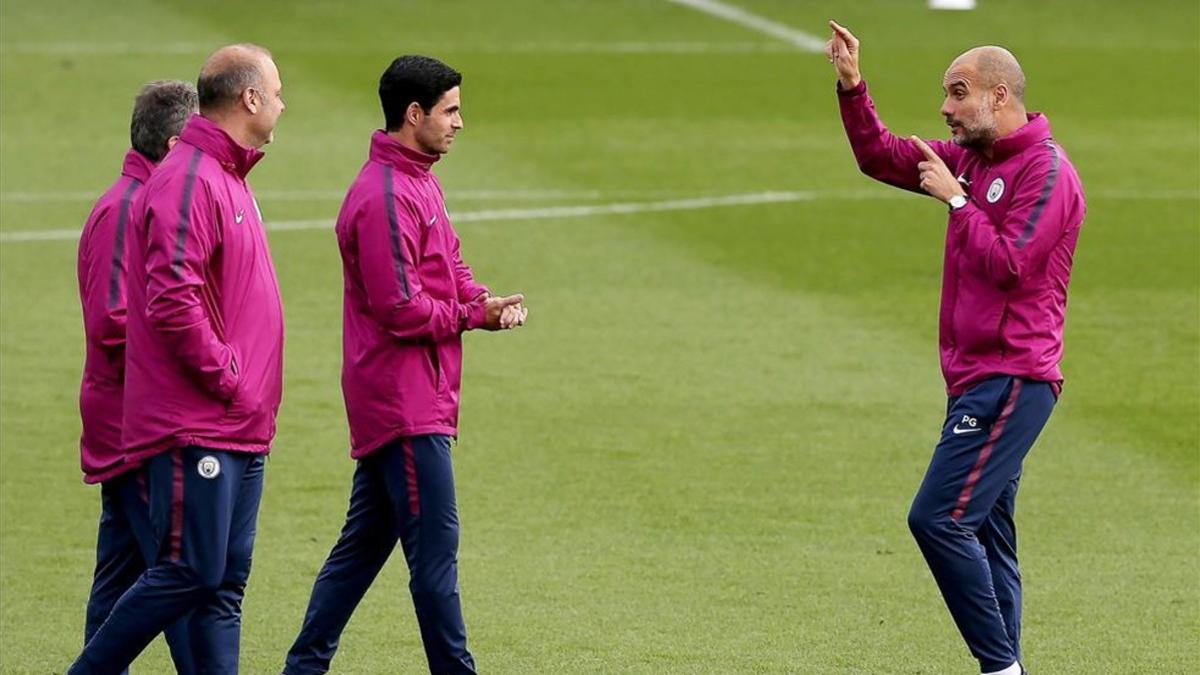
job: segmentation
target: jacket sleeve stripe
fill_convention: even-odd
[[[123,268],[124,244],[128,216],[133,195],[136,190],[141,186],[141,182],[132,178],[122,197],[115,234],[112,258],[107,307],[111,310],[116,306],[120,296],[121,277]]]
[[[183,264],[189,227],[190,211],[195,181],[197,176],[197,168],[202,153],[199,148],[195,148],[186,173],[181,201],[179,222],[177,235],[175,256],[171,265],[177,279],[183,279]]]
[[[1061,159],[1058,149],[1050,140],[1045,143],[1052,153],[1052,163],[1040,196],[1033,209],[1022,233],[1015,243],[1017,249],[1022,249],[1032,236],[1039,218],[1049,200],[1056,181]]]
[[[384,167],[383,178],[384,198],[388,219],[393,260],[396,271],[405,299],[409,299],[411,295],[404,269],[405,261],[399,224],[396,209],[393,182],[393,170],[391,166]]]

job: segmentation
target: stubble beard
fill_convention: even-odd
[[[969,123],[962,121],[957,122],[961,129],[961,134],[953,137],[953,142],[960,146],[978,150],[990,147],[998,136],[998,128],[995,114],[990,110],[991,98],[985,98],[977,112],[976,121]]]

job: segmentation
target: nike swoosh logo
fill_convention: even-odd
[[[961,435],[976,432],[983,431],[983,428],[973,427],[975,428],[970,427],[961,429],[956,424],[952,430],[955,435]]]
[[[240,210],[235,216],[235,221],[238,225],[239,224],[243,221],[244,215],[244,210]]]
[[[960,183],[966,186],[970,186],[971,182],[965,178],[965,175],[959,175],[956,180]]]
[[[436,222],[437,220],[437,216],[435,215],[433,216],[432,216],[428,224],[428,226],[432,227]]]

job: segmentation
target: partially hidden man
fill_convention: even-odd
[[[81,464],[86,484],[100,484],[101,506],[94,576],[86,611],[85,644],[99,629],[118,600],[156,558],[157,539],[150,518],[145,472],[141,462],[127,461],[121,447],[126,345],[126,272],[125,243],[132,207],[155,167],[177,143],[184,124],[197,110],[197,94],[194,85],[178,81],[155,81],[144,86],[136,98],[130,126],[131,147],[125,155],[120,178],[100,197],[82,230],[78,253],[78,283],[83,312],[86,354],[80,397],[82,432],[80,444]],[[186,675],[194,673],[185,616],[164,631],[177,672]]]

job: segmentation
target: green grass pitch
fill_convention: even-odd
[[[439,169],[469,262],[494,290],[526,292],[532,318],[521,332],[468,336],[461,438],[455,454],[462,524],[461,581],[471,646],[484,673],[972,673],[974,669],[904,521],[936,439],[945,403],[935,344],[945,207],[874,184],[857,171],[839,123],[830,64],[769,35],[658,0],[312,2],[5,0],[0,18],[0,673],[62,673],[80,649],[100,498],[79,481],[77,392],[83,353],[72,238],[17,242],[14,232],[79,230],[92,201],[119,171],[134,92],[148,79],[194,78],[206,53],[225,42],[251,40],[274,50],[289,107],[252,180],[268,223],[332,219],[381,119],[374,87],[385,65],[398,53],[431,53],[462,70],[465,131]],[[1067,325],[1064,398],[1027,462],[1018,512],[1026,593],[1025,657],[1034,673],[1200,673],[1200,7],[1189,1],[982,0],[976,12],[932,13],[923,0],[842,2],[737,1],[743,9],[823,37],[825,20],[836,17],[863,39],[863,69],[884,118],[896,132],[945,137],[939,114],[941,73],[955,55],[976,43],[1006,44],[1024,63],[1030,108],[1045,111],[1085,181],[1090,209],[1077,252]],[[352,470],[339,383],[342,272],[330,227],[271,233],[288,321],[285,396],[268,473],[242,635],[243,673],[277,673],[301,620],[312,582],[342,523]],[[425,664],[398,553],[356,612],[333,665],[336,673],[421,672]],[[482,211],[702,199],[797,192],[783,202],[570,217],[483,219]],[[141,674],[170,671],[161,640],[134,665]]]

